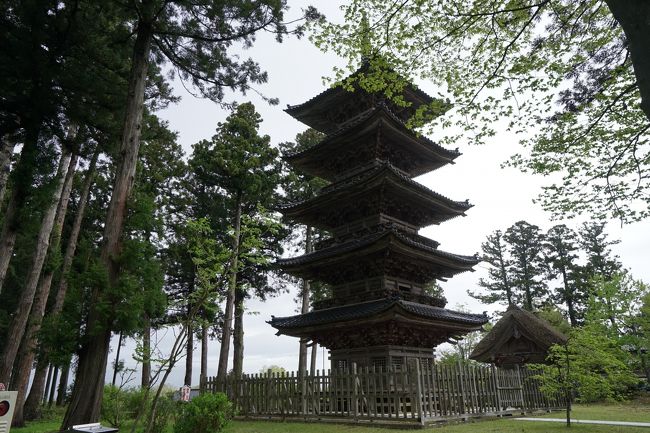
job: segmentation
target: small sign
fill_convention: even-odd
[[[102,426],[100,423],[89,423],[91,424],[73,425],[70,432],[77,433],[113,433],[118,432],[118,428]]]
[[[8,433],[10,429],[13,416],[15,408],[17,396],[17,391],[0,391],[0,433]]]
[[[189,402],[190,398],[191,386],[185,385],[181,388],[181,401]]]

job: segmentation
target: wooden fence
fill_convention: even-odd
[[[211,376],[201,387],[203,392],[225,392],[235,404],[239,415],[250,417],[261,417],[336,418],[349,420],[402,421],[424,424],[446,420],[485,416],[493,416],[563,408],[564,404],[562,397],[548,398],[541,393],[535,372],[527,369],[500,369],[488,366],[437,365],[421,367],[417,362],[410,366],[379,368],[358,368],[353,364],[351,369],[319,371],[301,378],[295,373],[272,373],[244,375],[239,381],[232,377],[220,384]]]

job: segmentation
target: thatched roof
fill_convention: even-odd
[[[483,362],[494,362],[504,358],[518,358],[525,360],[529,358],[540,358],[532,355],[543,355],[553,344],[565,344],[568,338],[545,320],[528,311],[515,306],[510,306],[502,317],[494,326],[490,332],[479,342],[470,355],[470,359]],[[514,339],[521,340],[522,338],[529,341],[539,351],[535,352],[520,352],[512,351],[507,345]]]

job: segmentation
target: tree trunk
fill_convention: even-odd
[[[6,342],[0,366],[0,382],[8,383],[16,356],[22,339],[28,327],[28,318],[34,302],[39,279],[48,250],[57,210],[60,202],[63,190],[65,177],[71,161],[71,153],[64,148],[60,160],[55,180],[56,184],[49,207],[44,211],[30,270],[24,287],[20,294],[19,302],[13,317],[7,334],[13,337]],[[47,299],[47,295],[42,302],[43,308]],[[27,368],[31,369],[31,363]]]
[[[11,167],[11,157],[12,157],[15,145],[15,141],[6,133],[2,139],[0,151],[0,207],[1,207],[5,194],[9,175]]]
[[[47,397],[49,394],[49,390],[52,383],[52,375],[54,368],[55,367],[51,364],[47,366],[47,380],[44,392],[42,396],[41,395],[42,403],[43,405],[47,403]]]
[[[237,274],[240,238],[241,226],[242,198],[241,193],[237,197],[234,224],[234,232],[232,242],[232,256],[226,303],[224,322],[217,375],[217,381],[221,384],[225,383],[227,372],[228,362],[230,347],[230,340],[232,332],[232,326],[235,294],[237,283]]]
[[[60,406],[64,405],[67,388],[68,380],[69,378],[70,364],[63,366],[63,367],[59,384],[57,392],[56,402],[56,406]]]
[[[48,314],[55,316],[61,312],[67,291],[68,283],[68,275],[71,269],[90,191],[100,150],[96,149],[92,157],[90,163],[85,175],[81,192],[79,198],[78,207],[68,240],[61,269],[61,273],[56,293],[54,304]],[[49,359],[46,348],[42,348],[37,365],[36,371],[29,394],[25,402],[24,411],[27,420],[35,419],[38,415],[41,398],[44,392],[45,380]]]
[[[303,377],[305,375],[307,367],[307,360],[308,348],[307,346],[308,340],[304,338],[300,338],[299,359],[299,366],[298,373],[299,377]],[[304,314],[309,311],[309,304],[310,284],[309,280],[304,279],[302,283],[301,304],[301,313]],[[308,254],[312,252],[312,227],[308,225],[305,229],[305,253]]]
[[[109,284],[113,285],[117,283],[119,268],[116,260],[120,257],[120,243],[126,211],[127,200],[130,194],[134,179],[139,149],[145,88],[153,29],[152,22],[144,20],[153,16],[152,5],[148,2],[141,7],[142,16],[137,25],[137,34],[133,54],[125,112],[124,128],[116,166],[116,175],[105,222],[101,258],[108,271]],[[65,430],[75,424],[94,422],[98,422],[103,392],[103,386],[111,334],[110,324],[105,322],[100,313],[94,307],[102,296],[99,287],[95,287],[91,295],[91,308],[89,312],[86,329],[91,330],[86,336],[79,353],[79,362],[70,404],[64,418],[61,429]]]
[[[39,356],[30,392],[25,402],[23,409],[24,416],[27,421],[34,420],[40,417],[40,408],[45,391],[46,383],[46,378],[48,371],[48,364]]]
[[[54,401],[56,386],[59,370],[59,366],[55,366],[53,371],[52,382],[50,388],[48,400],[48,406],[51,407]]]
[[[641,107],[649,121],[650,119],[650,3],[646,0],[605,0],[615,19],[621,26],[625,34],[638,86],[641,96]]]
[[[566,269],[563,267],[561,272],[562,272],[563,283],[568,315],[570,321],[571,327],[576,327],[578,326],[575,309],[573,301],[573,291],[569,283]]]
[[[314,342],[313,341],[311,348],[310,371],[310,375],[314,376],[316,371],[317,356],[318,344]]]
[[[61,274],[56,293],[55,301],[50,314],[55,315],[59,314],[63,307],[68,286],[68,275],[71,269],[86,208],[90,192],[94,177],[97,161],[100,153],[98,147],[95,151],[92,157],[88,168],[86,172],[81,192],[77,211],[68,240],[61,270]]]
[[[204,324],[201,330],[202,334],[201,343],[201,355],[200,374],[200,378],[199,383],[202,384],[206,382],[207,378],[208,349],[208,326]]]
[[[13,374],[16,378],[15,382],[18,393],[14,415],[14,424],[18,426],[24,425],[24,404],[29,382],[29,377],[37,350],[38,334],[41,328],[54,271],[53,269],[48,269],[42,277],[35,294],[21,350],[21,355]],[[51,236],[48,255],[51,257],[60,248],[60,239],[71,191],[77,159],[76,154],[70,159],[58,204]]]
[[[17,234],[20,229],[22,222],[20,214],[32,186],[38,150],[39,127],[34,127],[27,130],[23,146],[18,164],[14,170],[12,176],[14,180],[11,197],[9,201],[3,222],[2,230],[0,234],[0,293],[2,293],[4,282],[13,252]]]
[[[119,360],[121,349],[121,348],[123,341],[123,334],[121,331],[119,334],[118,342],[115,359],[113,367],[112,386],[116,386],[116,382],[117,376],[119,369]]]
[[[243,321],[244,311],[244,304],[246,292],[240,287],[236,289],[235,298],[234,326],[233,345],[233,376],[238,379],[242,377],[243,369],[244,341],[244,325]]]
[[[145,324],[143,328],[142,334],[143,340],[142,344],[143,348],[142,373],[141,380],[141,389],[148,389],[150,385],[151,377],[151,363],[150,359],[151,351],[151,323],[150,319],[147,315],[145,318]]]
[[[194,335],[193,330],[190,323],[188,323],[187,326],[188,327],[187,334],[186,362],[184,385],[192,386],[192,373],[193,363],[194,341]]]

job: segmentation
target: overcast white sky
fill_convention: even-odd
[[[467,146],[461,140],[457,144],[463,155],[450,165],[416,179],[428,187],[455,200],[469,200],[474,206],[464,218],[457,218],[441,225],[423,229],[420,233],[441,242],[440,248],[446,251],[469,255],[480,251],[480,243],[497,228],[503,230],[522,219],[546,229],[557,223],[537,205],[532,203],[546,179],[523,174],[514,169],[500,169],[500,163],[519,150],[516,137],[509,133],[500,133],[483,146]],[[288,39],[282,44],[275,43],[270,35],[263,35],[254,48],[242,53],[242,57],[252,56],[269,74],[269,82],[258,89],[267,95],[280,98],[280,106],[269,106],[252,92],[245,96],[233,94],[232,99],[253,102],[264,119],[260,132],[270,135],[273,144],[290,140],[307,127],[285,113],[283,107],[304,102],[325,89],[322,77],[331,76],[334,65],[343,66],[342,60],[321,52],[305,40]],[[275,335],[274,329],[265,323],[272,315],[281,316],[296,314],[295,290],[263,303],[253,300],[246,305],[250,314],[245,317],[245,372],[258,372],[264,366],[275,364],[290,370],[297,370],[298,344],[297,339]],[[182,97],[181,102],[158,114],[169,122],[172,129],[179,132],[179,140],[188,155],[194,142],[213,136],[217,122],[224,121],[227,113],[211,102],[194,98],[177,83],[175,92]],[[650,282],[650,250],[650,221],[622,226],[616,220],[608,225],[609,236],[622,242],[613,248],[635,277]],[[462,274],[443,284],[449,307],[464,303],[473,312],[492,311],[496,308],[480,304],[467,295],[467,289],[476,289],[479,278],[486,275],[485,265],[480,264],[474,272]],[[208,375],[216,375],[219,345],[218,341],[210,341]],[[316,5],[332,19],[341,19],[336,5],[341,2],[327,1]],[[184,359],[170,376],[169,385],[181,387],[184,374]],[[135,361],[130,357],[135,343],[128,341],[121,357],[128,366],[135,367]],[[294,15],[309,1],[289,1]],[[193,384],[198,383],[199,360],[198,347],[195,357]],[[432,94],[437,93],[430,83],[419,82],[420,87]],[[576,227],[590,216],[584,215],[580,221],[566,221],[569,226]],[[329,367],[320,356],[317,368]],[[110,363],[106,378],[110,380]]]

